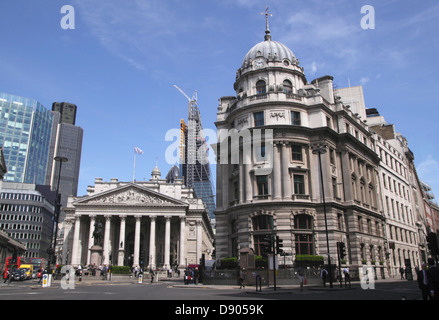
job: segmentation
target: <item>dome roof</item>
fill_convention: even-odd
[[[254,60],[258,57],[263,57],[270,60],[276,60],[278,61],[289,60],[290,63],[294,64],[298,64],[298,60],[293,53],[288,47],[281,43],[276,41],[268,40],[263,41],[257,44],[252,48],[249,51],[244,58],[242,65],[244,67]]]

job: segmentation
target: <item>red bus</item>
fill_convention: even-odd
[[[6,279],[7,275],[7,273],[8,269],[10,273],[19,268],[22,264],[26,264],[27,262],[25,258],[23,257],[16,257],[16,260],[14,264],[13,259],[14,261],[13,257],[7,257],[6,259],[5,270],[3,275],[3,279]]]
[[[33,265],[34,269],[34,271],[37,271],[38,278],[41,277],[41,273],[47,266],[48,261],[46,259],[38,257],[35,257],[30,259],[30,263],[29,264]]]

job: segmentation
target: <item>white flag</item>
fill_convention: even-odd
[[[136,147],[134,148],[135,152],[135,153],[140,155],[144,153],[140,148]]]

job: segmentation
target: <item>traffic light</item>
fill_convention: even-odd
[[[280,236],[276,236],[276,248],[277,254],[281,254],[283,251],[283,249],[281,249],[283,246],[283,240],[278,237]]]
[[[266,235],[267,236],[264,236],[262,244],[261,242],[261,247],[263,255],[267,255],[271,253],[272,253],[272,245],[273,247],[272,239],[271,235]]]
[[[340,259],[344,259],[344,258],[346,255],[346,248],[344,242],[339,242],[338,245],[339,245]]]
[[[430,252],[433,257],[436,257],[439,253],[438,245],[437,236],[434,232],[430,232],[427,236],[427,240],[428,248]]]

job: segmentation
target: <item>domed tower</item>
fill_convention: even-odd
[[[367,215],[373,214],[377,223],[382,223],[376,218],[379,208],[377,180],[377,166],[379,161],[376,156],[373,136],[364,121],[354,114],[334,96],[332,76],[323,76],[308,83],[304,71],[294,53],[283,43],[272,40],[267,18],[264,40],[251,48],[245,56],[236,74],[234,85],[236,96],[220,97],[216,124],[218,133],[217,162],[216,252],[218,260],[227,257],[239,256],[241,250],[253,249],[257,255],[263,255],[266,235],[277,235],[283,242],[285,258],[281,262],[291,266],[298,254],[328,256],[328,247],[334,263],[337,257],[336,242],[348,242],[346,225],[348,218],[355,222],[357,209]],[[359,243],[347,247],[352,253],[351,260],[361,261],[362,250]],[[325,226],[330,226],[328,233]]]

